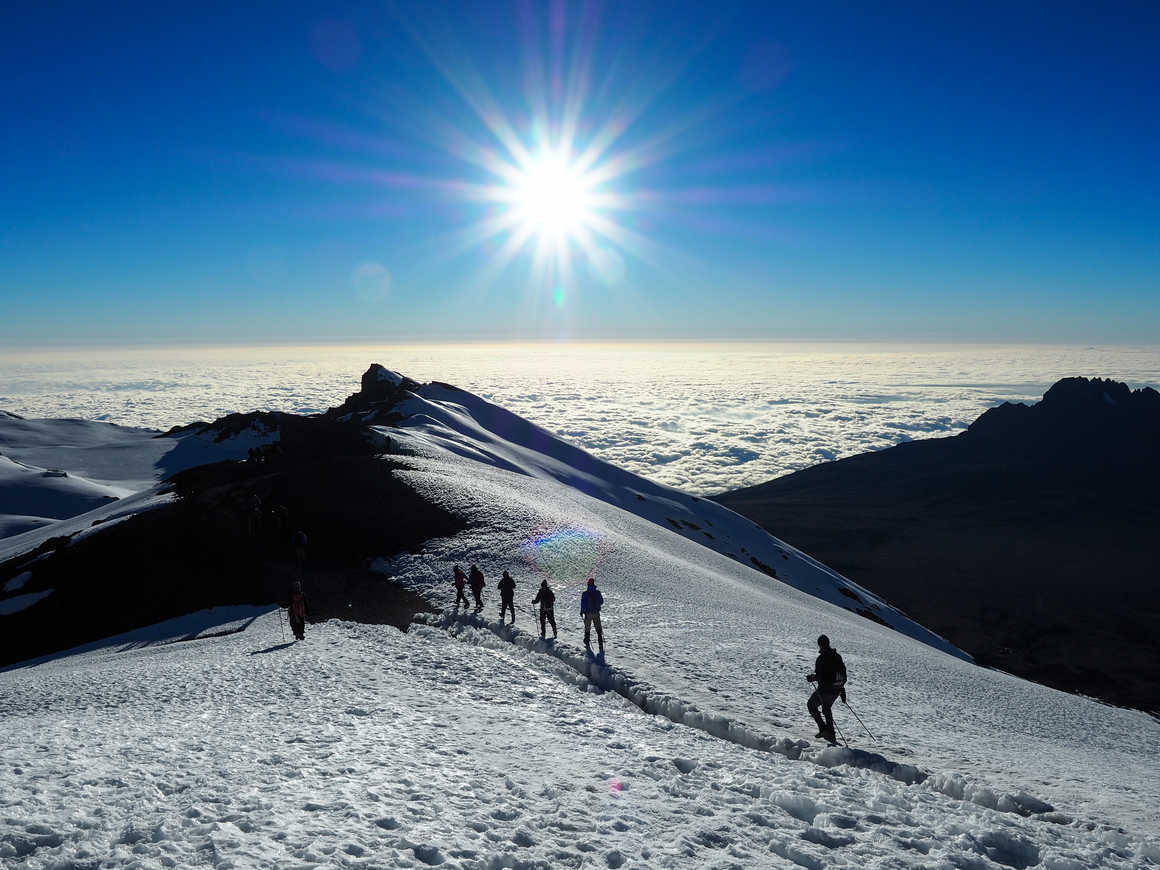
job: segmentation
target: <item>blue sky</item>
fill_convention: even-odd
[[[209,4],[30,4],[0,13],[3,134],[0,147],[0,337],[4,344],[618,338],[1153,342],[1160,333],[1160,66],[1154,58],[1160,22],[1147,5],[819,4],[771,9],[770,4],[473,3],[259,3],[249,10]],[[523,202],[544,176],[542,153],[571,145],[565,170],[585,208],[542,226],[557,198]],[[601,140],[606,146],[590,164],[600,181],[567,166]],[[524,165],[504,144],[527,151]],[[522,231],[527,244],[504,252]]]

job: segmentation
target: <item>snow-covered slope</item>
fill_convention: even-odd
[[[224,431],[211,425],[192,426],[176,433],[162,434],[155,430],[120,426],[108,423],[73,419],[29,420],[0,410],[0,540],[32,530],[45,530],[45,538],[62,532],[52,522],[82,515],[103,505],[108,500],[148,490],[170,474],[205,463],[246,457],[248,450],[277,439],[277,431],[255,424],[236,431]]]
[[[818,633],[827,632],[848,661],[850,698],[877,738],[870,740],[839,704],[839,721],[859,746],[884,758],[848,758],[907,778],[915,768],[918,778],[991,805],[1019,806],[1022,795],[1058,806],[1065,812],[1139,828],[1141,818],[1160,822],[1160,770],[1154,760],[1160,745],[1160,726],[1145,714],[1107,707],[983,668],[938,650],[922,627],[893,631],[849,611],[838,588],[844,579],[814,562],[770,537],[763,552],[758,528],[749,539],[736,532],[731,513],[602,465],[548,434],[462,391],[429,384],[400,409],[410,415],[396,428],[382,429],[396,449],[415,454],[405,478],[427,497],[470,520],[469,530],[420,554],[384,560],[380,569],[449,606],[451,562],[477,562],[492,579],[506,568],[516,575],[525,612],[540,578],[555,586],[568,644],[556,648],[562,658],[645,707],[742,744],[797,756],[820,757],[799,740],[814,730],[804,708]],[[576,648],[579,594],[588,575],[597,576],[609,602],[605,617],[610,669],[592,665]],[[708,548],[715,545],[736,555],[736,549],[779,556],[785,583]],[[669,517],[713,530],[711,540],[683,523],[679,534]]]
[[[725,510],[621,473],[467,394],[431,384],[405,403],[400,426],[375,430],[390,439],[399,476],[426,498],[467,520],[465,530],[414,553],[384,554],[374,567],[446,608],[407,633],[335,621],[309,628],[305,644],[284,644],[278,614],[262,615],[241,633],[168,644],[153,630],[145,647],[133,637],[0,674],[0,857],[19,866],[167,866],[726,867],[1132,868],[1159,865],[1160,726],[1145,714],[1111,708],[976,666],[901,622],[896,631],[850,611],[838,576],[776,541],[751,540]],[[817,634],[828,633],[850,669],[849,699],[874,737],[840,704],[834,712],[851,748],[822,746],[804,709]],[[482,617],[452,611],[452,563],[479,563],[491,585],[506,568],[517,580],[517,626],[499,626],[490,597]],[[581,647],[578,599],[586,577],[596,576],[605,594],[606,660],[593,659]],[[542,578],[556,589],[560,639],[544,643],[532,627],[530,600]],[[741,545],[777,571],[779,579],[745,563]]]
[[[813,764],[748,749],[642,712],[613,692],[601,693],[560,659],[511,645],[485,629],[463,627],[456,635],[420,625],[405,635],[392,628],[334,621],[310,628],[304,644],[285,644],[278,614],[266,613],[239,633],[207,638],[201,620],[192,640],[166,644],[163,631],[142,632],[83,653],[0,674],[0,859],[6,867],[437,867],[482,870],[501,868],[869,868],[1138,868],[1160,862],[1158,846],[1107,824],[1081,825],[1062,813],[1026,818],[950,797],[930,784],[909,785],[862,768]]]
[[[399,442],[420,444],[498,468],[556,482],[672,530],[686,538],[821,599],[853,611],[967,660],[969,656],[860,586],[772,535],[751,521],[718,504],[648,480],[600,460],[531,423],[468,392],[434,382],[419,389],[413,397],[394,408],[406,417],[400,424],[408,437]],[[397,430],[378,428],[385,437]]]
[[[64,470],[97,482],[137,490],[152,486],[158,479],[157,463],[176,446],[175,440],[155,437],[161,434],[157,430],[120,426],[104,422],[73,419],[32,420],[0,411],[0,453],[31,465]]]
[[[101,484],[59,470],[36,467],[0,454],[0,521],[7,516],[37,517],[47,519],[63,519],[92,509],[129,494],[131,490]]]

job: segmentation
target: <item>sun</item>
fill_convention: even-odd
[[[514,222],[526,235],[563,241],[573,240],[590,228],[595,218],[596,192],[590,178],[561,151],[545,150],[533,157],[512,179],[511,206]]]

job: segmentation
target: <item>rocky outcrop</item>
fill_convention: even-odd
[[[362,376],[360,390],[347,398],[342,405],[328,410],[324,416],[335,419],[348,420],[358,414],[360,423],[390,423],[392,407],[412,392],[419,389],[420,384],[377,363],[373,363]]]
[[[1160,435],[1160,393],[1148,386],[1134,391],[1123,383],[1097,378],[1072,377],[1060,380],[1047,391],[1041,401],[1033,405],[1006,403],[985,412],[967,429],[964,441],[1003,450],[1035,448],[1026,458],[1042,462],[1067,461],[1066,450],[1076,450],[1090,454],[1108,451],[1108,458],[1131,463],[1138,459],[1138,454],[1155,447]]]

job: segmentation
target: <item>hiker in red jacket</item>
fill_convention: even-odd
[[[453,573],[454,577],[453,582],[456,592],[455,608],[458,608],[461,601],[465,609],[469,606],[464,590],[467,582],[467,577],[460,565],[456,564],[453,569]]]

